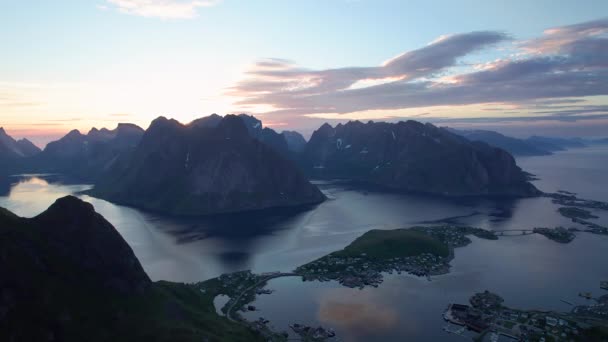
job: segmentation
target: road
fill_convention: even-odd
[[[300,276],[295,273],[278,273],[265,277],[249,287],[243,290],[235,299],[232,305],[227,309],[226,313],[226,317],[231,321],[236,322],[236,320],[232,318],[232,313],[236,304],[239,302],[243,295],[244,295],[250,291],[256,289],[261,285],[272,279],[281,278],[279,277]]]

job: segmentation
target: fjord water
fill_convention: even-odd
[[[321,205],[300,212],[282,211],[192,219],[172,218],[117,205],[83,195],[79,197],[88,201],[115,226],[132,248],[151,278],[191,282],[208,279],[223,273],[246,269],[260,272],[280,270],[285,271],[341,248],[369,229],[391,229],[444,220],[498,230],[538,227],[575,226],[557,213],[557,207],[547,198],[511,200],[449,200],[425,196],[384,193],[368,189],[354,188],[338,183],[318,183],[330,199]],[[273,295],[260,295],[255,304],[260,311],[246,314],[251,318],[266,317],[279,329],[288,330],[287,325],[295,322],[333,327],[343,341],[397,340],[458,340],[462,338],[442,332],[442,313],[449,302],[464,302],[476,291],[491,290],[503,296],[507,304],[515,307],[563,310],[572,309],[560,299],[575,303],[586,303],[576,295],[582,290],[599,294],[599,281],[608,279],[607,237],[578,232],[576,240],[564,246],[538,235],[501,237],[497,242],[475,239],[471,245],[457,250],[451,273],[431,280],[403,275],[387,276],[381,287],[362,290],[344,288],[335,283],[302,282],[299,278],[284,278],[271,281],[269,287],[277,290]],[[608,147],[592,147],[561,152],[551,156],[519,158],[518,165],[540,178],[535,184],[543,191],[565,190],[579,193],[582,198],[608,201],[608,190],[605,177],[608,172]],[[0,194],[0,205],[22,216],[33,216],[44,210],[57,198],[88,189],[91,185],[73,184],[57,175],[27,175],[10,178]],[[608,212],[594,211],[599,217],[598,223],[608,224]]]

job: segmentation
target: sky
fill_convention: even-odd
[[[520,137],[536,134],[571,136],[606,136],[608,131],[608,1],[501,1],[267,0],[138,0],[22,1],[0,0],[0,125],[15,138],[26,137],[41,146],[76,128],[86,133],[91,127],[113,128],[120,122],[131,122],[146,128],[153,119],[164,114],[185,123],[207,114],[250,113],[260,118],[275,130],[296,129],[308,135],[325,121],[332,123],[356,119],[397,121],[411,119],[460,128],[489,129]]]

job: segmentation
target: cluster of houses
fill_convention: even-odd
[[[481,239],[494,240],[499,239],[495,232],[488,230],[469,226],[451,225],[441,225],[439,226],[429,226],[413,227],[412,229],[429,235],[437,239],[452,248],[464,247],[472,242],[468,237],[468,235],[473,235]]]
[[[419,276],[427,276],[447,273],[449,269],[446,258],[427,253],[409,257],[398,257],[380,260],[367,258],[365,253],[362,253],[360,257],[342,257],[330,255],[298,268],[296,272],[302,276],[304,280],[313,280],[322,281],[337,280],[344,286],[355,288],[363,288],[366,286],[372,286],[376,287],[383,282],[382,272],[386,272],[391,274],[395,272],[399,273],[403,272]]]
[[[316,328],[304,325],[298,324],[297,323],[290,325],[290,328],[297,334],[301,336],[303,340],[308,341],[312,340],[313,341],[324,341],[328,339],[336,336],[336,335],[333,329],[326,329],[322,327],[316,327]]]
[[[597,299],[595,303],[591,305],[578,306],[573,309],[573,313],[581,316],[592,317],[603,320],[608,320],[608,295],[604,295]]]
[[[583,312],[579,310],[600,310],[607,320],[608,318],[608,296],[600,300],[599,304],[588,306],[578,307],[571,313],[558,313],[535,311],[527,311],[508,308],[502,305],[503,299],[499,296],[487,291],[474,295],[470,300],[471,305],[455,304],[450,304],[444,314],[444,319],[450,323],[464,326],[478,333],[492,332],[491,336],[503,335],[515,339],[527,341],[572,340],[576,340],[581,331],[578,318],[583,314],[588,316],[588,312]]]

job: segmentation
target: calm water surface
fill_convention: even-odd
[[[151,278],[190,282],[204,280],[226,272],[248,269],[258,272],[281,270],[285,271],[341,248],[369,229],[392,229],[445,219],[495,230],[564,225],[568,227],[575,225],[557,213],[557,207],[545,198],[514,200],[446,200],[431,197],[383,193],[351,188],[335,183],[319,183],[330,200],[308,211],[239,215],[202,219],[179,219],[144,212],[86,196],[79,196],[90,203],[116,227],[131,246]],[[608,237],[579,233],[575,241],[564,246],[537,235],[504,237],[497,241],[473,239],[473,244],[457,250],[451,273],[428,280],[404,275],[387,276],[381,287],[362,290],[344,288],[335,283],[302,282],[299,278],[284,278],[271,281],[269,287],[277,291],[271,295],[260,295],[255,304],[260,311],[246,314],[252,318],[267,317],[277,329],[287,329],[288,324],[296,322],[334,327],[342,341],[459,340],[463,338],[442,332],[442,313],[449,302],[465,302],[472,293],[487,289],[500,293],[509,305],[525,308],[570,309],[561,299],[574,303],[585,302],[576,295],[581,291],[599,292],[599,281],[608,279]],[[518,165],[541,178],[534,183],[543,191],[566,190],[576,192],[584,198],[608,201],[608,189],[605,178],[608,173],[608,147],[594,147],[561,152],[551,156],[519,158]],[[10,178],[0,185],[0,205],[22,216],[33,216],[44,210],[58,197],[88,189],[91,185],[71,184],[59,176],[30,175]],[[608,212],[596,211],[599,216],[598,223],[608,224]]]

